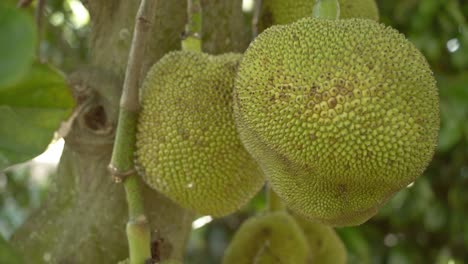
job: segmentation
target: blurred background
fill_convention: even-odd
[[[421,263],[452,264],[468,263],[468,20],[468,2],[463,0],[378,0],[382,23],[394,27],[407,36],[427,58],[437,78],[441,101],[441,130],[436,154],[425,175],[394,196],[374,218],[359,227],[336,229],[349,250],[349,263],[386,263],[390,264]],[[63,147],[63,140],[55,140],[45,153],[29,162],[14,166],[0,173],[0,263],[4,263],[11,250],[5,242],[15,230],[38,207],[47,195],[49,177],[54,173]],[[44,40],[40,45],[40,51],[53,65],[67,72],[88,61],[87,37],[90,29],[88,12],[79,0],[48,0],[45,8],[47,20],[45,24]],[[209,216],[199,216],[193,223],[193,230],[187,249],[186,263],[195,264],[219,263],[225,249],[234,233],[245,219],[265,209],[265,196],[262,191],[240,212],[221,219],[213,219]],[[243,8],[247,19],[251,19],[253,0],[244,0]]]

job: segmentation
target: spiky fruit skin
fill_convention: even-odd
[[[438,94],[433,75],[425,59],[419,51],[397,31],[371,20],[362,19],[332,20],[307,18],[289,25],[273,27],[260,34],[247,50],[239,68],[235,92],[235,110],[238,129],[245,146],[260,164],[274,190],[292,210],[304,216],[334,226],[360,225],[374,215],[380,206],[396,192],[415,180],[424,170],[433,156],[439,127],[439,115]]]
[[[290,263],[301,264],[306,263],[308,248],[306,239],[299,226],[290,215],[283,211],[279,212],[268,213],[264,215],[253,217],[244,222],[233,238],[225,253],[222,264],[259,264]]]
[[[273,25],[282,25],[291,23],[299,20],[299,19],[312,16],[315,0],[297,0],[293,1],[275,0],[263,0],[262,5],[260,21],[258,26],[261,31]],[[340,8],[340,19],[357,18],[361,18],[372,19],[378,21],[379,19],[379,14],[377,5],[375,0],[339,0]]]
[[[347,252],[345,246],[333,228],[314,221],[312,221],[295,214],[294,218],[301,228],[307,240],[309,248],[308,263],[333,264],[343,264],[347,263]]]
[[[137,167],[145,182],[183,207],[201,214],[221,216],[234,212],[248,202],[264,184],[264,177],[258,166],[245,149],[241,143],[235,127],[232,105],[232,94],[235,74],[241,56],[236,54],[216,56],[191,52],[174,52],[167,55],[151,68],[143,84],[141,111],[137,128],[136,159]]]

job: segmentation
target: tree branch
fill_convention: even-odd
[[[123,109],[134,112],[137,112],[139,108],[139,100],[138,96],[139,92],[139,84],[143,62],[147,38],[153,22],[153,15],[156,11],[156,0],[142,0],[138,12],[136,19],[135,29],[131,46],[125,77],[120,105]]]
[[[141,74],[147,40],[152,24],[153,15],[156,11],[156,0],[142,0],[137,14],[134,32],[127,65],[120,105],[120,111],[115,143],[111,161],[109,168],[115,178],[123,181],[127,196],[127,200],[129,211],[129,221],[127,225],[127,236],[129,244],[130,258],[131,264],[141,264],[151,258],[150,237],[150,232],[148,222],[144,211],[144,207],[140,184],[140,180],[134,169],[133,156],[135,151],[136,129],[139,106],[139,90]]]

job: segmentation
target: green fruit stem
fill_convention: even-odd
[[[188,22],[186,26],[185,33],[185,37],[182,41],[182,50],[187,51],[201,52],[201,37],[202,13],[200,2],[200,0],[188,0],[187,10]]]
[[[286,208],[283,202],[279,196],[275,193],[271,187],[271,186],[268,185],[267,188],[267,201],[268,211],[272,212],[277,211],[281,211],[286,209]]]
[[[126,192],[127,201],[129,209],[129,216],[130,220],[134,220],[144,215],[143,199],[140,190],[140,181],[137,174],[133,169],[134,165],[133,158],[133,154],[135,150],[135,136],[137,119],[138,113],[121,108],[120,111],[117,131],[111,163],[115,170],[121,174],[127,172],[132,172],[128,175],[124,176],[123,182]],[[117,177],[116,181],[120,181]],[[132,155],[128,155],[129,152]]]
[[[338,19],[340,16],[340,8],[338,0],[316,0],[316,1],[313,8],[313,12],[312,16],[315,18],[330,19]]]
[[[143,218],[128,222],[126,228],[127,237],[129,242],[130,254],[130,264],[137,263],[141,264],[145,263],[148,258],[147,255],[151,256],[150,248],[148,242],[150,241],[150,237],[149,226],[146,218]]]
[[[135,136],[139,107],[139,87],[142,65],[145,49],[146,40],[152,24],[152,16],[156,11],[156,0],[142,0],[136,17],[135,28],[127,66],[120,104],[120,110],[114,146],[111,161],[109,167],[115,179],[120,179],[123,183],[125,189],[129,211],[129,221],[127,225],[127,237],[129,245],[130,264],[143,264],[146,260],[151,258],[150,239],[150,232],[146,216],[145,215],[143,201],[140,184],[140,179],[134,169]]]

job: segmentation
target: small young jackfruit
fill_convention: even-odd
[[[312,16],[315,0],[297,0],[293,1],[277,0],[263,0],[262,2],[261,13],[259,23],[260,32],[273,25],[282,25],[291,23],[303,18]],[[357,18],[363,18],[372,19],[378,21],[379,17],[378,9],[375,0],[339,0],[340,10],[340,19]]]
[[[174,52],[167,55],[151,68],[143,84],[142,99],[142,108],[137,129],[136,158],[137,167],[145,182],[182,206],[202,214],[209,214],[215,216],[222,216],[237,210],[251,199],[264,183],[264,177],[261,171],[241,143],[235,127],[232,105],[232,94],[236,70],[241,56],[236,54],[231,54],[216,56],[192,52]]]
[[[309,250],[308,263],[333,264],[343,264],[347,263],[347,253],[346,248],[341,240],[334,230],[334,229],[317,222],[306,219],[296,214],[294,217],[304,233],[309,246]]]
[[[222,264],[272,264],[276,263],[293,264],[301,264],[306,263],[308,248],[306,239],[299,226],[291,216],[282,210],[281,212],[274,212],[259,216],[253,217],[244,222],[233,238],[225,253]]]
[[[424,170],[433,156],[439,127],[439,110],[437,89],[433,75],[424,57],[414,46],[395,30],[368,19],[357,19],[335,20],[306,18],[292,24],[271,27],[257,37],[245,53],[236,78],[235,101],[235,110],[238,129],[245,146],[261,165],[273,189],[290,209],[307,217],[334,226],[358,225],[366,221],[396,192],[415,180]]]

